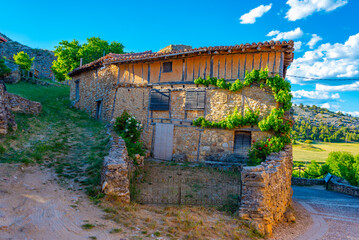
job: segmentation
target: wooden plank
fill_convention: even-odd
[[[207,65],[207,60],[206,58],[205,68],[204,69],[203,78],[206,79]]]
[[[120,80],[120,66],[118,66],[118,70],[117,79],[117,86],[119,84]]]
[[[182,64],[182,79],[181,77],[182,81],[184,81],[185,75],[185,59],[183,59]]]
[[[150,83],[150,79],[151,73],[150,72],[151,66],[150,68],[150,63],[148,63],[148,76],[146,77],[148,77],[147,81],[149,82],[147,83]]]
[[[212,79],[213,75],[213,56],[211,56],[210,61],[210,76]]]
[[[158,82],[160,82],[161,78],[162,66],[162,62],[160,62],[160,69],[159,73]]]

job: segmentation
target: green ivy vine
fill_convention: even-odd
[[[292,101],[291,87],[290,82],[277,75],[273,77],[268,77],[268,66],[263,70],[252,70],[249,74],[246,70],[245,78],[243,83],[238,79],[232,83],[226,82],[223,78],[219,79],[212,77],[195,79],[194,83],[198,85],[204,85],[207,87],[211,85],[234,92],[240,91],[244,87],[248,87],[255,83],[259,83],[261,88],[269,87],[272,91],[277,104],[276,108],[273,108],[270,114],[258,122],[259,115],[259,111],[254,111],[247,109],[244,116],[240,115],[237,109],[231,114],[224,119],[218,122],[213,122],[201,117],[193,121],[193,125],[204,128],[217,128],[232,129],[248,125],[257,125],[261,131],[274,131],[274,136],[262,141],[254,141],[250,150],[249,153],[250,160],[249,165],[256,165],[265,160],[268,155],[273,152],[278,152],[282,150],[284,146],[291,142],[290,133],[292,123],[284,119],[284,115],[292,106],[291,99]]]

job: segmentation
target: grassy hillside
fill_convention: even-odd
[[[293,108],[294,112],[293,115],[295,120],[295,124],[293,127],[292,135],[294,139],[301,140],[312,140],[326,142],[359,142],[359,118],[344,114],[340,112],[336,113],[332,112],[327,109],[314,106],[304,106],[302,105],[298,106],[294,105]]]
[[[87,187],[92,195],[96,195],[96,191],[99,187],[100,179],[100,169],[102,164],[102,160],[108,149],[108,138],[104,124],[89,118],[88,114],[74,108],[70,108],[69,91],[69,87],[61,85],[57,86],[42,86],[21,82],[13,85],[8,84],[7,88],[9,92],[14,93],[31,100],[41,102],[43,109],[38,116],[16,113],[15,118],[18,125],[18,130],[5,136],[0,136],[0,162],[18,162],[27,164],[32,163],[44,163],[45,166],[54,167],[56,172],[62,179],[77,182],[82,186]]]
[[[330,152],[337,151],[344,151],[352,153],[354,155],[358,155],[359,153],[359,143],[318,143],[312,144],[301,143],[297,144],[293,144],[293,161],[309,162],[313,160],[320,162],[325,162]]]

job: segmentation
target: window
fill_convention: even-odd
[[[80,98],[79,94],[80,96],[79,85],[79,80],[76,80],[75,83],[76,84],[75,89],[75,101],[79,101],[79,96]]]
[[[186,93],[186,99],[185,106],[185,110],[203,110],[205,107],[205,91],[188,90]]]
[[[248,159],[248,152],[251,146],[251,132],[237,132],[235,133],[234,146],[234,153],[237,158],[242,160],[244,159]]]
[[[150,110],[168,111],[169,109],[169,100],[170,94],[169,90],[159,90],[155,89],[151,91],[150,100]]]
[[[96,103],[96,119],[101,119],[102,107],[102,98],[101,100],[97,100]]]
[[[168,72],[172,72],[172,62],[164,62],[163,65],[163,71],[164,73]]]

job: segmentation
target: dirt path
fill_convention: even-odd
[[[92,204],[84,193],[77,191],[72,191],[62,188],[56,181],[56,175],[52,173],[49,169],[40,169],[35,166],[25,168],[15,164],[0,164],[0,239],[34,239],[38,240],[45,239],[96,239],[121,239],[118,234],[110,234],[109,231],[114,227],[111,221],[102,219],[104,213],[97,207]],[[86,230],[81,226],[85,224],[89,224],[96,225],[91,229]]]
[[[312,187],[293,187],[294,192],[293,199],[300,203],[310,214],[313,220],[313,225],[296,240],[309,240],[307,239],[315,240],[320,239],[331,240],[335,240],[339,239],[344,240],[359,240],[359,198],[325,190],[323,186],[316,186]]]

